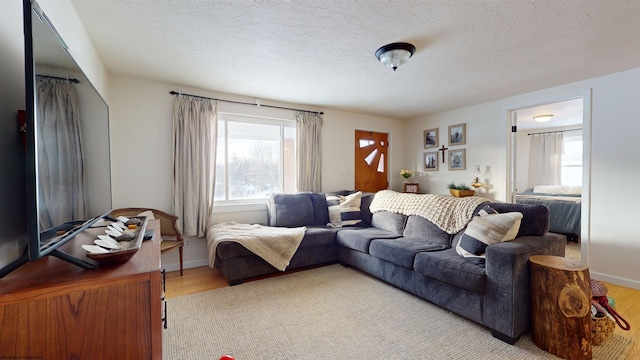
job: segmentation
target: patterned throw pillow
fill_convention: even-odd
[[[360,210],[362,192],[357,192],[346,196],[326,194],[326,196],[329,213],[329,223],[326,225],[337,228],[342,227],[355,226],[361,223],[362,221]]]
[[[523,215],[519,212],[511,212],[498,214],[490,207],[488,211],[484,209],[479,212],[479,216],[475,216],[468,225],[459,242],[456,248],[457,253],[462,256],[467,260],[479,266],[484,266],[486,248],[491,245],[515,239],[518,232]]]

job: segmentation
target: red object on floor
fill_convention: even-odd
[[[219,360],[236,360],[231,356],[227,355],[223,355]]]

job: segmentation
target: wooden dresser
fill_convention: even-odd
[[[126,263],[86,270],[52,256],[47,256],[37,261],[25,264],[0,280],[0,358],[67,359],[162,359],[163,277],[161,271],[160,248],[160,226],[158,220],[150,220],[146,229],[154,229],[154,238],[143,242],[138,252]],[[64,251],[81,259],[86,259],[85,252],[79,245],[91,243],[104,228],[87,229],[60,248]]]

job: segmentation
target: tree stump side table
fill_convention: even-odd
[[[535,344],[542,349],[564,359],[592,359],[591,328],[591,292],[589,269],[576,260],[563,257],[544,255],[530,256],[532,323],[532,337]]]

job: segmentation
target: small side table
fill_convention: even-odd
[[[544,255],[530,256],[532,323],[532,337],[535,344],[542,349],[564,359],[592,359],[591,328],[591,292],[589,269],[576,260],[563,257]]]

